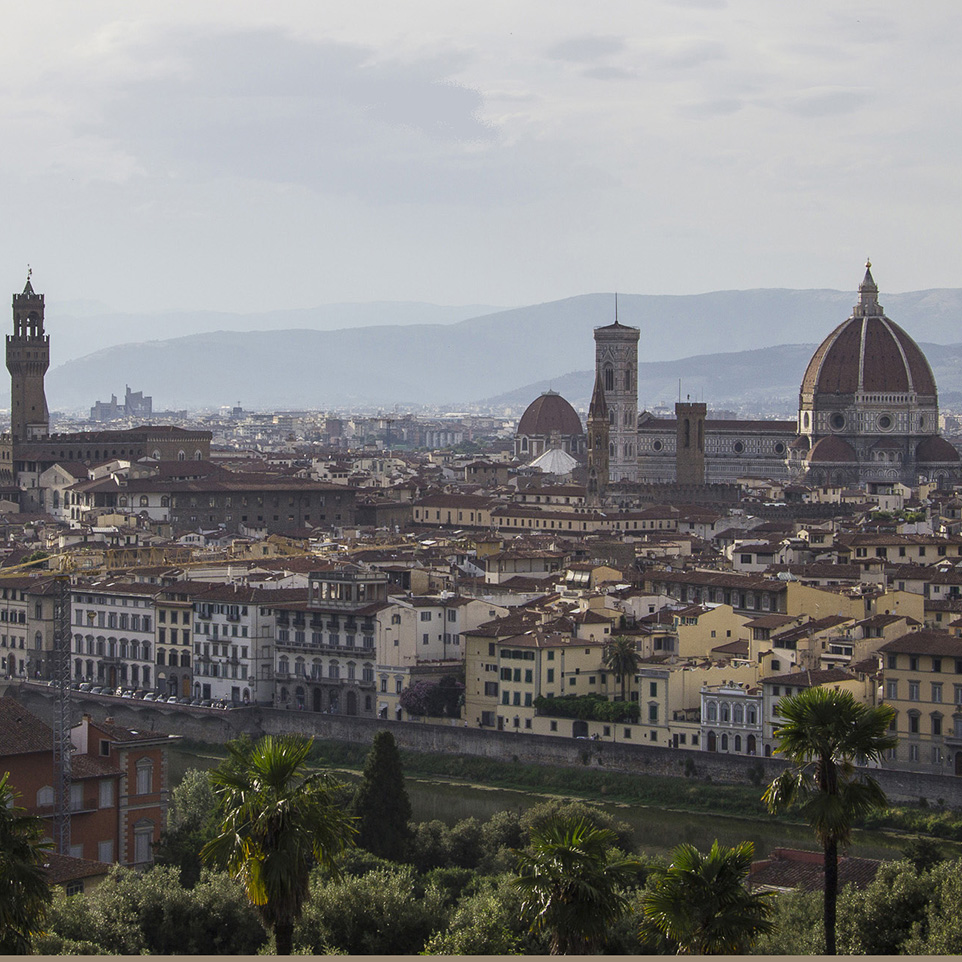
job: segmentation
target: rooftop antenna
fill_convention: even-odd
[[[615,320],[614,322],[616,325],[619,323],[618,318],[618,295],[617,290],[614,295]]]
[[[681,402],[681,396],[682,392],[681,387],[681,378],[679,378],[678,381],[678,400],[680,404]]]

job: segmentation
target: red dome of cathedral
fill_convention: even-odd
[[[920,348],[906,332],[884,315],[877,299],[878,289],[867,266],[864,280],[859,287],[859,302],[850,318],[837,327],[819,346],[808,365],[801,386],[802,395],[826,394],[903,393],[935,397],[936,385],[930,366]]]
[[[563,436],[576,436],[584,433],[580,418],[572,406],[558,393],[550,390],[544,393],[529,405],[522,416],[517,429],[517,435],[538,436],[547,436],[555,432]]]

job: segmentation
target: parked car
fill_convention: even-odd
[[[93,686],[90,682],[82,682],[79,686],[79,690],[85,692],[89,692],[92,690]]]
[[[149,702],[153,702],[157,700],[158,696],[156,692],[148,692],[144,697],[144,701]]]

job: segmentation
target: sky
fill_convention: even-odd
[[[6,148],[0,155],[0,271],[9,291],[21,290],[28,263],[50,306],[89,302],[122,312],[196,309],[251,312],[360,300],[518,306],[600,291],[671,294],[766,287],[856,289],[868,255],[882,292],[960,286],[962,23],[954,0],[811,0],[793,4],[756,0],[476,0],[270,0],[163,0],[34,0],[6,8],[0,44],[0,119]]]

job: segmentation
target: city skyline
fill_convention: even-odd
[[[95,302],[115,311],[209,310],[258,311],[349,301],[399,300],[516,306],[598,291],[668,294],[766,287],[849,289],[852,265],[868,255],[885,267],[885,289],[893,292],[958,286],[956,260],[958,114],[958,25],[948,4],[809,4],[797,9],[755,2],[613,3],[602,21],[582,4],[498,3],[466,9],[431,1],[390,5],[205,3],[179,8],[148,2],[131,9],[112,0],[78,8],[52,0],[9,13],[3,48],[1,116],[12,144],[0,168],[10,230],[0,246],[10,290],[18,290],[29,261],[39,286],[56,302]]]

